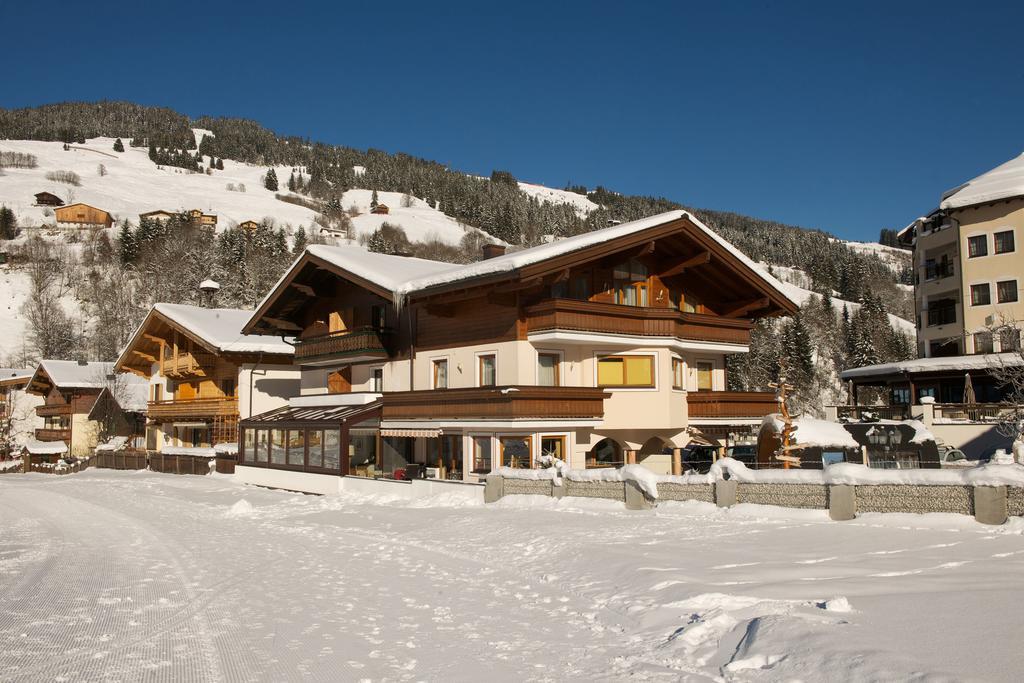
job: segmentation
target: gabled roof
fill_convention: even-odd
[[[940,209],[955,209],[1024,195],[1024,153],[970,180],[963,184],[944,193],[940,203]]]
[[[1019,353],[1008,352],[995,354],[982,354],[959,356],[924,358],[852,368],[840,373],[843,380],[863,378],[877,378],[918,373],[939,372],[962,372],[994,370],[1004,367],[1020,366],[1024,361]]]
[[[61,211],[73,208],[79,206],[90,208],[100,212],[109,214],[109,212],[100,208],[80,202],[69,204],[59,207],[55,207],[55,211]]]
[[[511,279],[521,274],[538,272],[560,260],[588,257],[601,250],[614,252],[633,242],[640,243],[677,232],[686,232],[698,242],[732,265],[739,275],[764,292],[781,309],[794,313],[800,305],[788,296],[784,287],[749,258],[686,211],[671,211],[635,221],[620,224],[466,265],[453,264],[368,252],[358,247],[310,245],[265,297],[244,329],[253,330],[266,310],[283,291],[282,285],[290,281],[309,263],[328,269],[400,305],[407,300],[451,289],[470,287],[488,282]]]
[[[101,389],[107,386],[107,376],[114,374],[114,364],[107,362],[82,362],[70,360],[56,360],[48,359],[41,361],[32,376],[30,385],[41,384],[48,384],[60,389]]]
[[[253,312],[241,309],[211,308],[181,304],[156,303],[136,330],[115,364],[118,369],[130,364],[126,356],[142,337],[148,327],[156,321],[162,321],[176,327],[194,340],[214,353],[259,353],[286,356],[293,356],[294,348],[279,337],[267,335],[244,335],[241,330]]]
[[[96,398],[88,414],[88,419],[99,419],[100,416],[96,414],[97,409],[107,400],[113,401],[122,412],[145,413],[148,407],[149,384],[133,375],[121,374],[125,381],[131,378],[127,383],[112,390],[109,386],[104,388]]]
[[[0,386],[18,386],[27,384],[34,374],[33,368],[0,368]]]

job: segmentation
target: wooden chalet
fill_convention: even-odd
[[[490,253],[491,258],[465,266],[370,253],[355,247],[309,246],[243,328],[247,334],[295,335],[295,362],[302,370],[302,393],[286,410],[243,420],[240,449],[244,466],[321,473],[403,477],[429,472],[434,477],[474,481],[498,466],[530,467],[543,455],[555,455],[577,468],[641,463],[657,472],[679,471],[679,450],[695,436],[723,441],[737,431],[751,432],[776,406],[774,393],[727,392],[725,357],[747,352],[754,318],[792,314],[798,309],[772,278],[687,212],[675,211],[509,254]],[[327,460],[327,442],[348,456]]]
[[[389,208],[386,204],[380,203],[375,207],[371,208],[370,214],[381,215],[387,215],[391,212]]]
[[[248,230],[253,231],[257,229],[260,225],[257,221],[251,220],[247,220],[240,223],[238,227],[244,230]]]
[[[119,379],[115,377],[112,363],[59,360],[42,360],[34,372],[25,391],[45,398],[44,402],[35,409],[38,416],[43,419],[43,427],[35,430],[35,440],[43,442],[64,442],[71,457],[88,457],[100,441],[113,436],[135,436],[138,422],[134,414],[139,411],[145,385],[134,378]],[[96,405],[102,394],[107,394],[108,399],[99,410]]]
[[[178,213],[160,209],[162,210],[155,210],[139,214],[140,221],[150,221],[163,223],[168,221],[179,214]]]
[[[109,212],[83,203],[76,203],[59,207],[54,210],[56,222],[59,227],[108,228],[112,226],[114,220]]]
[[[202,227],[215,228],[218,222],[218,217],[214,214],[208,214],[199,209],[192,209],[187,212],[190,220],[192,224],[198,227]]]
[[[152,451],[162,451],[166,448],[209,448],[218,444],[236,442],[239,417],[278,407],[298,391],[298,371],[292,364],[293,348],[281,338],[241,334],[241,328],[252,313],[248,311],[160,303],[153,307],[115,364],[117,371],[131,373],[145,379],[148,385],[146,448]]]
[[[52,207],[63,206],[65,202],[62,198],[52,193],[43,191],[34,195],[35,199],[35,204],[38,206],[50,206]]]

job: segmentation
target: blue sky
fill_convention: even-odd
[[[1019,46],[1024,4],[907,3],[576,3],[301,3],[32,3],[0,0],[0,14],[7,24],[0,108],[76,99],[124,99],[168,106],[191,115],[229,115],[255,119],[273,130],[356,147],[408,152],[475,173],[506,169],[520,179],[555,186],[600,184],[625,193],[665,196],[694,206],[722,209],[830,231],[851,239],[875,240],[881,227],[901,227],[936,204],[941,192],[1024,151],[1019,130],[1024,110],[1024,63]]]

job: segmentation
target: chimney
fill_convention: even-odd
[[[494,244],[485,244],[482,248],[482,255],[484,260],[486,260],[504,255],[506,250],[505,246]]]

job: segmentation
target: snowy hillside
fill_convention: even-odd
[[[820,298],[820,296],[809,289],[810,279],[808,275],[801,270],[782,266],[775,266],[763,262],[759,264],[766,273],[770,269],[787,295],[802,306],[812,297]],[[893,328],[911,336],[916,334],[914,323],[905,319],[892,314],[887,314]],[[832,302],[837,311],[841,311],[845,305],[851,315],[862,307],[860,303],[847,301],[834,296]]]
[[[883,263],[895,273],[899,274],[903,269],[911,264],[911,255],[909,251],[872,242],[842,241],[850,249],[861,254],[873,256]]]
[[[114,138],[94,138],[65,152],[60,142],[0,140],[0,150],[35,155],[39,161],[36,169],[5,168],[0,180],[0,204],[11,207],[23,227],[53,223],[52,209],[34,206],[34,194],[45,191],[58,195],[67,202],[82,202],[108,211],[119,221],[127,219],[137,224],[138,214],[159,209],[174,211],[196,208],[218,215],[218,228],[223,229],[247,220],[273,219],[278,226],[312,228],[316,214],[312,209],[275,199],[275,192],[263,188],[263,178],[269,167],[246,164],[224,159],[224,170],[214,170],[211,175],[192,173],[173,167],[159,168],[149,159],[147,149],[126,147],[123,153],[113,152]],[[456,246],[467,230],[457,221],[413,198],[411,206],[404,208],[400,192],[379,192],[378,199],[392,210],[389,216],[369,215],[370,191],[350,190],[342,199],[343,208],[357,207],[361,214],[352,219],[358,235],[371,233],[385,221],[402,227],[412,241],[436,239]],[[78,187],[46,179],[47,173],[64,170],[76,173],[82,181]],[[275,168],[282,188],[279,193],[286,194],[285,184],[292,171],[291,167],[280,166]],[[208,132],[196,129],[196,138]],[[101,163],[106,175],[99,175]]]
[[[553,204],[568,204],[575,207],[578,215],[585,216],[598,207],[598,205],[585,196],[570,191],[554,189],[539,185],[523,182],[518,182],[519,188],[526,194],[542,202],[546,201]]]

